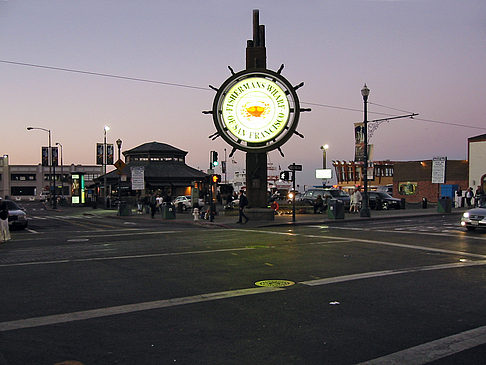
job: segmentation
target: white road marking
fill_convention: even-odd
[[[25,228],[26,232],[27,231],[31,233],[38,234],[40,233],[34,230],[29,228]]]
[[[486,343],[486,326],[467,331],[413,347],[375,359],[360,363],[359,365],[377,365],[412,364],[417,365],[426,364],[457,353],[482,345]]]
[[[85,242],[90,240],[86,238],[77,238],[75,239],[68,239],[67,242]]]
[[[273,292],[285,289],[272,287],[259,287],[246,289],[218,292],[192,296],[132,304],[103,308],[39,317],[3,322],[0,323],[0,332],[50,325],[109,316],[136,312],[170,307],[194,303],[197,303],[243,296]]]
[[[137,255],[117,256],[98,257],[75,259],[64,259],[45,261],[35,261],[25,262],[6,264],[0,264],[0,267],[28,266],[35,265],[61,264],[66,263],[78,262],[101,261],[132,259],[148,258],[170,256],[178,256],[196,254],[205,254],[210,253],[229,252],[251,250],[256,249],[253,247],[243,247],[239,248],[218,249],[214,250],[191,251],[183,252],[163,253],[155,254],[141,254]]]
[[[481,266],[486,265],[486,260],[479,261],[472,261],[426,266],[392,270],[386,270],[373,272],[369,272],[328,278],[319,279],[301,282],[298,283],[310,286],[315,286],[331,284],[356,280],[386,276],[403,274],[426,271],[449,269],[474,266]]]

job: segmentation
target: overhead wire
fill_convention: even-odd
[[[185,84],[160,81],[142,78],[125,76],[108,73],[104,73],[67,68],[29,63],[4,60],[0,59],[0,63],[44,69],[50,70],[68,72],[96,76],[133,81],[149,83],[177,87],[200,90],[210,91],[211,87],[204,87]],[[486,130],[486,128],[467,125],[463,124],[440,121],[414,117],[413,119],[431,123],[455,126],[475,129]],[[363,112],[363,110],[347,107],[330,105],[326,104],[306,102],[303,101],[300,103],[308,105],[335,109],[356,112]],[[383,105],[376,103],[368,102],[369,104],[378,106],[401,112],[410,113],[409,111]],[[374,114],[388,116],[392,116],[391,114],[379,112],[369,111],[370,114]]]

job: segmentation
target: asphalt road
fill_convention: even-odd
[[[1,306],[0,317],[0,364],[108,364],[355,364],[367,361],[378,364],[463,363],[484,363],[486,343],[486,232],[465,232],[458,226],[458,215],[370,221],[353,221],[292,227],[230,228],[127,217],[112,218],[37,210],[30,212],[29,230],[12,232],[13,241],[0,247]],[[268,286],[255,285],[260,281],[267,281]]]

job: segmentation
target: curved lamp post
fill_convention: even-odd
[[[27,127],[27,130],[41,130],[47,132],[48,132],[48,156],[49,174],[50,188],[52,193],[52,197],[51,202],[53,209],[57,208],[55,180],[55,167],[52,160],[51,134],[51,130],[49,129],[38,127]],[[54,179],[53,177],[54,174]]]
[[[60,146],[60,152],[61,174],[61,193],[62,201],[64,201],[64,188],[63,181],[64,183],[63,166],[63,146],[61,143],[57,142],[56,141],[56,145]]]
[[[107,199],[107,182],[106,175],[107,155],[107,133],[110,129],[110,127],[106,125],[104,127],[104,135],[103,156],[103,166],[104,184],[103,195],[105,208],[108,208]]]

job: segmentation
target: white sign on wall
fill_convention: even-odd
[[[137,167],[131,167],[131,189],[134,190],[142,190],[145,188],[144,179],[144,168],[143,166],[139,166]]]
[[[432,183],[437,183],[441,184],[445,183],[445,175],[446,163],[447,157],[435,157],[433,158],[432,171]]]

